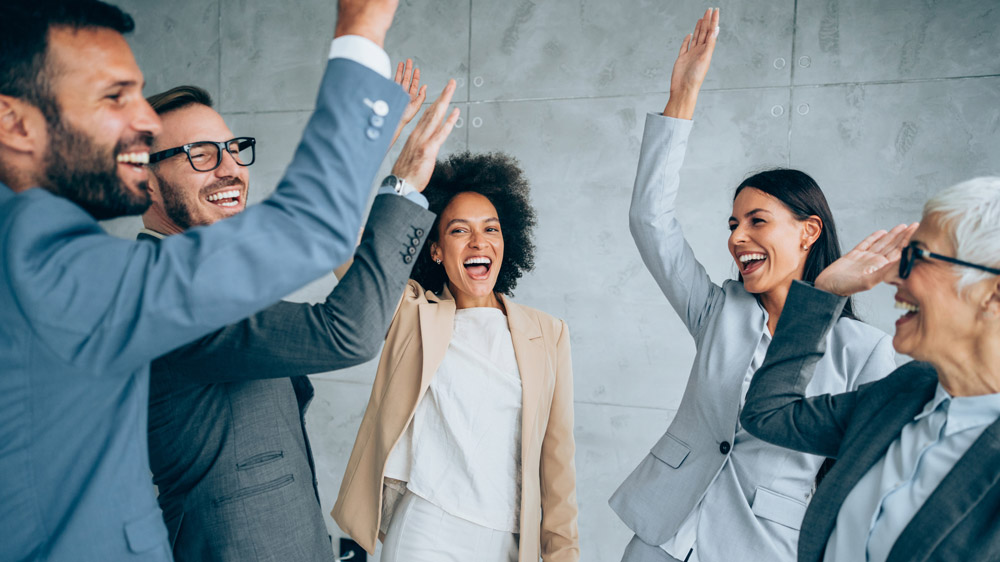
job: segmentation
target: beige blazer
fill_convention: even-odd
[[[516,304],[502,296],[522,384],[522,475],[519,562],[537,562],[540,554],[545,562],[575,561],[579,559],[573,428],[573,388],[568,327],[564,322],[542,312]],[[404,432],[445,355],[451,339],[456,305],[446,286],[440,297],[411,280],[388,332],[369,402],[359,430],[332,514],[339,527],[370,553],[375,549],[381,515],[383,479],[388,456]]]

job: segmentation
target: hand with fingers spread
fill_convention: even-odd
[[[816,288],[842,296],[849,296],[872,288],[883,280],[887,274],[893,271],[892,266],[898,263],[902,250],[909,242],[910,238],[920,223],[914,223],[910,225],[900,224],[889,231],[879,230],[869,236],[849,252],[831,264],[818,275],[815,282]]]
[[[719,8],[706,10],[704,16],[698,20],[694,32],[685,37],[672,71],[670,87],[670,97],[663,113],[665,116],[691,120],[693,116],[698,94],[709,68],[719,30]]]
[[[420,86],[420,69],[416,68],[412,60],[408,58],[405,62],[398,62],[394,82],[399,83],[411,98],[403,112],[390,146],[395,143],[404,128],[416,115],[426,98],[426,85]]]
[[[460,111],[455,107],[445,119],[449,104],[456,88],[455,80],[449,80],[441,95],[430,107],[426,109],[405,144],[392,169],[392,174],[405,180],[419,191],[423,191],[429,181],[434,168],[439,150],[457,121]]]

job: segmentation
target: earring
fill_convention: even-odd
[[[803,251],[808,251],[809,247],[808,245],[804,244],[803,243],[802,247],[801,247]]]
[[[434,260],[436,264],[440,265],[442,262],[442,260],[440,259],[436,259]]]

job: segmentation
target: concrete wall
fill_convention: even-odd
[[[394,61],[415,57],[434,96],[450,76],[459,81],[456,103],[464,115],[444,150],[504,150],[518,157],[532,182],[539,220],[537,269],[520,283],[516,299],[566,319],[571,327],[575,368],[577,461],[583,560],[617,560],[630,534],[606,505],[607,498],[667,426],[676,411],[693,355],[692,341],[642,265],[627,229],[627,211],[645,114],[664,108],[670,70],[681,39],[706,6],[692,1],[526,0],[403,0],[386,46]],[[752,2],[720,0],[722,23],[717,52],[702,95],[682,180],[679,215],[696,253],[717,282],[734,275],[725,242],[732,190],[747,173],[774,164],[804,169],[823,186],[836,214],[844,246],[850,247],[875,228],[918,219],[924,199],[956,181],[1000,171],[1000,3],[996,0],[771,0]],[[234,133],[258,136],[259,158],[252,170],[251,202],[266,197],[281,175],[311,109],[335,20],[335,3],[329,0],[170,0],[122,0],[138,21],[131,40],[152,94],[183,82],[208,87]],[[314,377],[318,393],[308,417],[325,509],[332,506],[374,376],[375,362],[358,368]],[[860,298],[864,318],[888,332],[895,317],[889,290],[882,288]],[[298,299],[321,299],[334,282],[327,278],[295,294]],[[109,223],[111,231],[127,237],[138,229],[135,218]],[[331,534],[342,535],[330,519]]]

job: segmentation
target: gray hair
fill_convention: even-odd
[[[925,218],[934,215],[940,226],[948,232],[955,248],[958,259],[995,268],[1000,267],[1000,176],[975,178],[958,184],[939,192],[925,204],[923,213]],[[958,267],[960,277],[957,286],[960,292],[967,287],[993,275],[987,272],[969,267]]]

